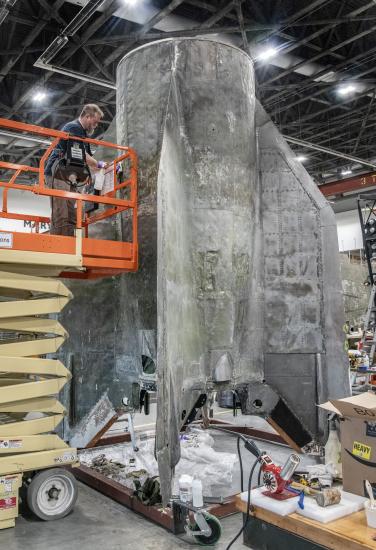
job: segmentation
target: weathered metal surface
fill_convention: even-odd
[[[71,334],[64,352],[70,354],[75,383],[69,395],[72,424],[86,414],[105,391],[116,408],[124,395],[134,407],[138,404],[139,378],[142,373],[142,354],[158,363],[157,453],[164,498],[169,496],[172,471],[179,459],[179,429],[201,393],[226,388],[238,388],[243,412],[271,417],[301,447],[311,438],[322,439],[325,431],[324,413],[317,413],[316,403],[348,394],[348,377],[343,345],[343,311],[335,220],[329,205],[255,99],[252,59],[235,47],[207,40],[179,39],[151,43],[130,53],[119,64],[117,79],[117,141],[135,148],[139,156],[139,219],[140,271],[99,282],[71,283],[75,299],[65,311],[63,322]],[[124,214],[119,225],[103,224],[101,231],[128,234],[129,218]]]
[[[126,56],[118,66],[118,142],[135,147],[140,157],[141,221],[145,236],[157,235],[157,249],[152,252],[139,275],[156,294],[155,308],[158,345],[158,396],[157,451],[163,490],[167,496],[172,469],[179,459],[178,429],[200,393],[228,386],[240,388],[243,412],[268,415],[277,410],[290,410],[307,435],[322,438],[324,427],[316,412],[316,402],[348,393],[348,382],[342,344],[343,309],[338,264],[335,219],[330,207],[260,106],[256,106],[253,67],[250,58],[238,49],[214,41],[185,39],[162,41],[139,48]]]
[[[70,435],[70,444],[78,448],[82,448],[93,447],[103,434],[115,423],[119,416],[114,409],[112,404],[108,398],[107,394],[104,394],[89,413],[82,418],[72,431]]]
[[[347,362],[343,349],[344,336],[342,327],[344,320],[342,290],[340,276],[337,232],[334,214],[330,206],[302,166],[296,159],[286,143],[259,104],[255,115],[258,130],[262,194],[262,207],[264,258],[265,334],[265,381],[273,387],[310,433],[319,438],[323,435],[324,425],[314,404],[348,394]]]
[[[157,257],[158,370],[159,382],[157,437],[157,453],[161,477],[168,485],[172,468],[179,460],[178,436],[181,423],[189,413],[197,397],[216,382],[236,384],[254,379],[262,380],[262,303],[257,288],[261,288],[261,267],[259,203],[254,116],[255,105],[253,69],[248,57],[236,49],[213,42],[189,41],[162,41],[149,48],[141,48],[128,56],[120,63],[118,70],[118,141],[131,144],[137,149],[140,160],[141,212],[150,217],[152,212],[157,212],[154,229],[158,236]]]

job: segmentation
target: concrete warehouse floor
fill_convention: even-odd
[[[37,550],[96,550],[100,548],[104,550],[112,550],[138,548],[145,550],[166,550],[199,548],[193,540],[184,535],[177,537],[161,527],[140,516],[92,489],[80,483],[78,500],[74,511],[67,517],[59,521],[42,522],[32,517],[19,517],[16,523],[16,528],[0,531],[0,547],[9,550],[23,550],[27,546]],[[215,416],[238,425],[246,425],[264,429],[271,429],[263,419],[256,417],[239,415],[234,418],[231,410],[216,408]],[[229,542],[241,527],[242,519],[239,513],[221,520],[223,531],[222,537],[217,546],[216,550],[225,550]],[[236,438],[211,429],[217,451],[236,453]],[[277,463],[283,463],[291,450],[285,447],[262,442],[256,442],[262,450],[267,450]],[[240,478],[239,464],[236,464],[233,475],[233,481],[226,494],[234,494],[239,492]],[[250,467],[253,462],[253,457],[243,449],[244,479],[248,479]],[[153,411],[149,418],[136,415],[136,425],[145,424],[146,419],[153,420]],[[243,548],[242,537],[233,545],[232,550]],[[315,462],[312,457],[303,457],[304,464]]]
[[[50,522],[41,522],[33,518],[19,517],[15,529],[9,529],[0,532],[0,547],[9,550],[23,550],[28,547],[37,550],[119,550],[130,549],[155,550],[167,550],[201,548],[192,542],[185,536],[178,538],[163,528],[149,521],[83,484],[79,484],[79,496],[75,509],[69,516],[61,520]],[[220,550],[224,550],[229,542],[241,526],[241,515],[237,514],[222,520],[223,534],[221,539],[216,548]],[[241,537],[233,546],[234,550],[244,548]]]

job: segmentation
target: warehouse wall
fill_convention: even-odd
[[[338,234],[338,238],[339,250],[342,251],[358,250],[363,248],[363,243],[358,212],[357,210],[352,210],[346,212],[336,213],[336,219]]]

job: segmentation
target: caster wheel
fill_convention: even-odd
[[[219,540],[221,536],[222,532],[220,521],[216,517],[206,513],[204,515],[207,522],[211,529],[211,533],[209,536],[201,535],[194,535],[195,540],[196,538],[197,543],[203,546],[212,545],[216,544]],[[200,530],[199,526],[196,524],[190,527],[192,531]]]
[[[70,513],[74,506],[78,495],[76,481],[73,475],[68,471],[62,468],[50,468],[52,469],[43,470],[34,475],[30,484],[27,488],[26,500],[29,508],[40,519],[46,521],[61,519]]]

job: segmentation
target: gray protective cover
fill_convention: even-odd
[[[157,454],[164,497],[168,496],[172,471],[179,459],[179,429],[201,393],[214,389],[238,387],[244,413],[270,415],[281,400],[313,438],[323,437],[324,423],[318,416],[316,404],[330,398],[346,396],[349,392],[346,360],[343,350],[343,310],[335,219],[330,207],[255,98],[253,65],[251,59],[238,48],[209,40],[197,39],[172,39],[149,44],[131,52],[119,64],[117,76],[117,126],[119,143],[135,147],[140,159],[140,241],[152,242],[144,258],[141,252],[141,268],[135,285],[125,283],[123,308],[130,308],[135,316],[134,328],[147,329],[157,337],[158,391],[157,435]],[[155,308],[147,317],[152,324],[144,327],[145,306]]]

